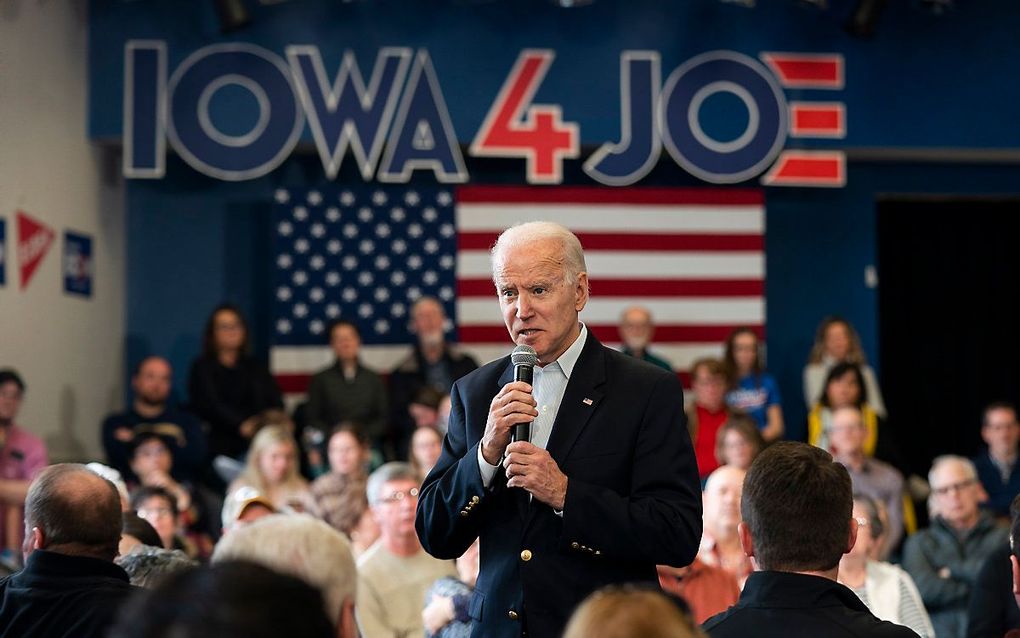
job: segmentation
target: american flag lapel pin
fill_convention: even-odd
[[[593,404],[593,400],[589,398],[582,399],[584,404],[590,406]]]

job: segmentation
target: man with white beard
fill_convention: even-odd
[[[623,343],[622,352],[653,364],[667,370],[672,371],[672,365],[667,361],[649,352],[648,348],[654,335],[654,326],[651,314],[647,308],[640,306],[631,306],[622,311],[619,332]]]

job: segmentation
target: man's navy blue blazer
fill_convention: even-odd
[[[480,535],[480,572],[469,610],[475,625],[472,635],[499,638],[519,637],[526,622],[528,638],[559,638],[572,611],[587,595],[605,585],[637,582],[657,584],[655,564],[688,565],[697,554],[702,528],[701,493],[697,467],[684,415],[682,388],[675,374],[602,346],[590,332],[565,390],[547,448],[569,482],[562,517],[520,489],[508,488],[502,469],[487,490],[482,484],[477,455],[491,400],[505,384],[514,380],[509,356],[482,367],[453,384],[451,416],[441,458],[425,480],[419,498],[416,527],[425,551],[438,558],[455,559]]]

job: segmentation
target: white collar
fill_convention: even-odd
[[[569,379],[586,342],[588,332],[586,327],[582,321],[580,324],[581,328],[579,335],[567,350],[563,352],[557,360],[565,377]]]

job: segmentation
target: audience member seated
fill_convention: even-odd
[[[909,627],[922,638],[933,638],[935,634],[917,588],[910,576],[898,566],[885,562],[871,559],[872,544],[883,535],[884,524],[879,515],[879,503],[868,495],[854,494],[853,516],[858,526],[856,541],[852,550],[842,557],[839,568],[838,581],[853,590],[878,618]]]
[[[412,328],[417,338],[411,353],[394,368],[389,379],[391,394],[391,441],[393,448],[388,458],[406,459],[414,424],[409,412],[409,406],[422,387],[430,387],[441,393],[449,393],[454,381],[477,368],[477,361],[454,346],[448,344],[445,339],[446,321],[445,311],[439,301],[431,297],[422,297],[416,301],[411,310]]]
[[[426,594],[422,615],[426,638],[470,638],[473,626],[470,614],[470,605],[479,571],[479,542],[477,538],[456,562],[457,578],[446,576],[435,581]]]
[[[854,407],[841,407],[832,411],[829,441],[832,453],[836,460],[846,467],[851,477],[855,493],[863,494],[881,503],[887,515],[887,528],[881,546],[875,548],[879,557],[884,561],[898,549],[904,532],[904,505],[912,502],[904,499],[904,480],[899,471],[884,462],[866,457],[864,450],[867,433],[861,411]]]
[[[0,524],[0,561],[14,569],[21,567],[22,524],[24,517],[23,506],[31,481],[48,463],[47,451],[42,439],[15,424],[25,391],[25,384],[18,373],[10,369],[0,370]]]
[[[270,425],[261,429],[253,440],[243,472],[231,483],[227,491],[228,495],[245,486],[253,488],[270,501],[276,509],[309,513],[318,516],[318,509],[307,482],[299,473],[298,464],[298,446],[293,436],[284,426]]]
[[[693,362],[691,369],[691,388],[693,392],[693,400],[687,408],[688,427],[694,447],[700,478],[704,481],[720,464],[715,455],[718,431],[729,418],[735,414],[725,403],[726,376],[722,361],[710,358],[704,358]]]
[[[337,630],[336,635],[342,638],[358,638],[355,617],[355,605],[358,576],[348,542],[341,534],[322,521],[306,515],[275,514],[234,530],[218,544],[213,557],[213,564],[240,560],[253,562],[303,580],[320,590],[324,610]],[[365,638],[377,635],[363,630]],[[290,637],[290,631],[280,633]]]
[[[412,400],[408,408],[414,428],[429,427],[435,429],[437,428],[439,417],[439,407],[445,393],[440,392],[430,387],[423,387],[415,396]]]
[[[803,381],[805,404],[810,410],[820,399],[826,379],[831,368],[838,363],[849,363],[857,365],[861,371],[867,396],[873,409],[879,417],[886,418],[887,414],[882,394],[874,371],[868,364],[857,332],[848,321],[840,317],[831,316],[823,319],[816,332],[815,340],[803,373]]]
[[[651,353],[648,348],[652,342],[655,330],[651,313],[647,308],[640,306],[632,306],[627,308],[621,313],[619,331],[622,342],[621,352],[635,357],[672,372],[672,365],[666,360]]]
[[[229,562],[210,567],[174,573],[154,588],[137,597],[126,607],[108,638],[231,638],[235,637],[254,638],[335,638],[337,634],[323,608],[321,593],[301,579],[279,573],[261,565],[244,562]]]
[[[131,379],[133,400],[128,411],[107,416],[102,425],[102,441],[108,463],[127,479],[132,479],[129,461],[132,442],[136,436],[144,434],[158,434],[166,440],[174,458],[173,477],[181,481],[192,481],[201,478],[207,459],[207,445],[200,421],[193,415],[169,403],[172,386],[172,367],[166,359],[156,356],[149,356],[139,362]]]
[[[198,567],[200,563],[179,550],[169,550],[156,546],[139,545],[129,552],[118,557],[114,562],[125,570],[129,576],[131,584],[140,587],[150,589],[154,587],[171,574],[181,571],[190,570]]]
[[[855,364],[843,362],[835,364],[829,371],[820,400],[811,410],[808,416],[808,442],[831,453],[830,432],[832,424],[832,414],[834,410],[843,407],[856,407],[860,412],[867,432],[864,442],[864,454],[869,457],[876,457],[889,461],[893,460],[896,455],[895,447],[888,433],[884,432],[884,422],[870,404],[860,368]]]
[[[329,471],[315,479],[311,484],[310,488],[320,512],[327,521],[333,524],[329,517],[330,513],[334,508],[334,502],[346,499],[347,492],[352,491],[364,492],[372,452],[369,441],[359,426],[351,422],[342,422],[333,428],[329,436],[326,449]]]
[[[359,359],[361,343],[360,334],[356,325],[348,320],[337,320],[330,326],[328,333],[331,347],[337,360],[329,367],[316,373],[312,378],[308,390],[308,401],[305,414],[307,427],[316,429],[325,436],[335,424],[347,421],[358,422],[374,449],[381,451],[387,423],[389,404],[384,383],[380,375],[364,366]]]
[[[732,415],[720,428],[717,435],[715,457],[721,465],[731,466],[746,471],[750,466],[754,459],[764,448],[766,444],[754,422],[750,418],[739,415]]]
[[[407,463],[391,462],[374,471],[368,481],[367,496],[381,533],[379,541],[358,558],[358,611],[359,625],[364,636],[375,638],[397,638],[423,635],[422,602],[428,589],[436,580],[445,576],[456,577],[454,562],[435,559],[422,549],[415,528],[415,513],[420,482],[413,469]]]
[[[231,493],[225,501],[221,517],[223,526],[222,535],[238,528],[267,516],[278,513],[273,503],[259,493],[255,488],[244,486]]]
[[[564,634],[564,638],[701,638],[705,635],[676,601],[657,591],[642,588],[613,586],[593,593],[573,612]]]
[[[209,444],[211,454],[237,458],[242,458],[256,430],[258,415],[266,409],[283,407],[281,392],[267,368],[250,356],[247,326],[239,310],[232,305],[224,304],[213,311],[205,327],[202,354],[192,363],[188,384],[191,409],[208,424],[210,429]]]
[[[129,553],[135,548],[141,545],[145,545],[153,547],[163,547],[163,542],[159,534],[151,524],[132,510],[122,511],[122,530],[118,550],[119,555],[123,556]]]
[[[761,348],[757,334],[750,328],[742,327],[734,330],[726,340],[723,362],[725,367],[730,389],[726,395],[726,403],[733,410],[747,414],[753,419],[767,443],[781,438],[785,430],[779,387],[775,378],[765,370],[762,360]]]
[[[114,620],[118,609],[136,588],[132,587],[125,571],[114,563],[121,534],[121,512],[119,495],[112,484],[82,465],[60,464],[45,468],[32,482],[25,501],[25,569],[0,581],[0,638],[103,638]]]
[[[972,586],[985,559],[1006,543],[1007,531],[996,525],[993,516],[978,506],[985,496],[972,462],[963,457],[948,455],[935,458],[928,477],[935,514],[930,526],[908,537],[904,545],[902,564],[915,581],[939,638],[961,638],[965,635],[967,607]]]
[[[825,451],[803,443],[777,442],[761,453],[748,470],[743,489],[739,538],[746,555],[754,560],[756,571],[748,577],[736,606],[706,621],[704,628],[712,638],[721,638],[753,636],[763,638],[795,636],[858,636],[871,638],[916,636],[912,630],[876,618],[853,592],[836,581],[841,557],[852,549],[857,533],[857,522],[852,518],[853,504],[851,480],[846,470]]]
[[[967,638],[1000,638],[1013,635],[1020,630],[1020,584],[1017,580],[1018,574],[1017,559],[1012,558],[1020,544],[1020,496],[1016,496],[1011,505],[1011,522],[1009,542],[990,554],[983,564],[973,585],[967,611]]]
[[[178,549],[183,551],[190,557],[196,558],[201,554],[198,547],[187,535],[181,523],[180,514],[174,495],[162,487],[152,486],[143,486],[133,492],[131,498],[131,506],[138,516],[150,523],[160,536],[160,546],[166,549]]]
[[[708,565],[696,558],[691,565],[684,567],[657,566],[659,584],[665,592],[684,600],[690,608],[695,623],[701,624],[711,617],[726,610],[738,601],[740,593],[740,587],[736,578],[733,574],[721,568]]]
[[[195,546],[200,557],[207,558],[211,552],[212,545],[218,536],[222,524],[216,519],[222,504],[215,495],[191,483],[179,482],[173,478],[172,471],[175,461],[165,437],[151,432],[136,435],[132,442],[129,464],[133,476],[137,477],[139,483],[133,487],[160,487],[173,495],[178,513],[178,524],[182,531]]]
[[[410,464],[422,482],[437,462],[442,452],[442,437],[436,428],[428,426],[421,426],[416,428],[412,438]]]
[[[698,558],[704,564],[722,569],[735,577],[739,586],[743,587],[745,581],[753,569],[753,565],[742,549],[737,528],[741,518],[741,495],[746,471],[730,466],[721,466],[708,477],[703,495],[703,506],[704,526]]]
[[[1020,491],[1020,463],[1018,463],[1018,444],[1020,444],[1020,428],[1015,407],[1008,403],[1001,402],[991,404],[985,409],[982,424],[981,435],[988,449],[973,460],[980,480],[989,498],[985,504],[995,515],[1008,518],[1010,505]]]

